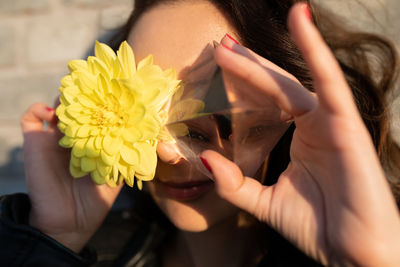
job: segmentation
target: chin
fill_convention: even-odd
[[[198,211],[183,203],[178,202],[173,200],[166,201],[175,203],[163,203],[164,207],[160,207],[175,227],[182,231],[193,232],[199,232],[206,231],[213,223],[212,218],[206,218],[206,216]]]

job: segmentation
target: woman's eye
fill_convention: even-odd
[[[258,126],[250,128],[249,131],[249,135],[247,136],[252,137],[256,137],[262,135],[267,131],[268,127],[263,125],[262,126]]]
[[[197,132],[191,129],[189,129],[188,137],[193,138],[191,139],[195,139],[202,142],[209,142],[210,140],[206,137],[200,133]]]

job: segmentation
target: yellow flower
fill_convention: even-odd
[[[153,179],[157,162],[156,148],[163,125],[167,118],[166,112],[163,108],[178,87],[180,81],[176,79],[176,72],[172,68],[164,71],[158,66],[153,64],[153,58],[151,54],[136,65],[134,55],[128,43],[123,41],[116,55],[111,48],[104,44],[96,42],[95,49],[95,57],[88,57],[87,61],[81,60],[73,60],[69,62],[70,74],[61,79],[60,93],[60,104],[57,109],[56,113],[59,119],[58,127],[65,136],[58,142],[62,147],[71,148],[70,172],[73,177],[78,178],[90,174],[96,184],[107,184],[111,186],[116,186],[124,180],[129,186],[133,186],[135,176],[138,188],[142,189],[142,181],[148,181]]]

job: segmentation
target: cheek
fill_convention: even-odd
[[[209,192],[205,195],[195,200],[184,202],[179,201],[166,197],[159,189],[156,182],[148,183],[149,192],[156,203],[173,224],[180,230],[192,232],[199,232],[204,231],[216,224],[234,216],[239,213],[239,209],[219,197],[214,189]]]

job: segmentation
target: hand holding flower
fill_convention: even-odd
[[[73,179],[68,170],[69,160],[69,154],[57,144],[62,136],[56,127],[57,119],[55,115],[55,110],[48,107],[44,104],[39,103],[33,105],[26,111],[21,120],[24,137],[24,159],[26,182],[31,204],[30,216],[29,221],[31,225],[74,251],[79,252],[101,224],[115,200],[122,186],[112,188],[106,185],[98,186],[89,179]],[[44,121],[49,123],[48,129],[43,129]]]
[[[32,205],[30,216],[30,224],[75,251],[80,251],[102,222],[111,207],[121,188],[123,179],[128,185],[133,186],[135,176],[137,180],[137,186],[141,188],[143,180],[151,180],[154,176],[157,159],[156,148],[163,123],[166,119],[162,108],[176,89],[179,83],[173,70],[162,71],[159,67],[152,64],[152,56],[147,57],[136,66],[132,51],[125,41],[116,55],[110,48],[100,43],[96,44],[96,57],[89,57],[88,61],[78,60],[71,61],[69,65],[71,73],[62,79],[60,104],[56,112],[42,104],[36,104],[30,107],[21,119],[25,142],[24,147],[25,168],[28,190]],[[95,183],[88,179],[72,179],[87,176],[89,173]],[[64,147],[73,148],[70,152],[58,146],[57,141]],[[43,122],[49,122],[49,128],[43,129]],[[65,137],[58,131],[56,124]],[[54,113],[58,115],[59,123]]]

